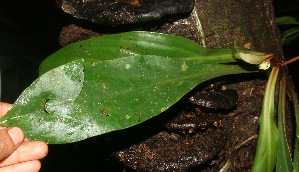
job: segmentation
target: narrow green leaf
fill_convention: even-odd
[[[295,147],[294,151],[293,166],[293,172],[299,172],[299,104],[298,100],[297,95],[294,88],[291,86],[288,87],[291,93],[292,98],[293,102],[294,109],[296,121],[296,134]]]
[[[285,31],[281,34],[282,40],[281,39],[282,44],[287,44],[291,41],[298,38],[299,36],[299,27],[295,27],[291,28]]]
[[[292,100],[293,102],[295,115],[296,123],[296,128],[299,129],[299,102],[297,96],[297,95],[294,88],[291,86],[288,87],[290,91],[292,96]],[[296,133],[296,137],[298,142],[299,142],[299,134],[297,131]]]
[[[295,144],[294,154],[293,163],[293,172],[299,172],[299,143],[298,139],[296,139]],[[299,133],[299,128],[296,128],[296,134],[298,137]]]
[[[285,108],[285,104],[286,96],[285,98],[286,92],[286,76],[285,72],[282,72],[282,74],[280,82],[279,99],[278,104],[278,139],[277,144],[278,142],[277,153],[276,172],[291,172],[292,170],[292,163],[290,151],[287,142],[286,134],[285,133]]]
[[[277,153],[277,129],[274,123],[274,102],[275,86],[277,78],[279,71],[279,67],[274,66],[272,70],[268,81],[266,87],[264,96],[263,103],[262,111],[260,117],[260,125],[259,134],[256,152],[254,162],[252,169],[253,172],[272,172],[275,168]]]
[[[249,71],[235,64],[221,64],[225,62],[236,62],[234,50],[226,49],[208,50],[186,39],[175,36],[144,32],[131,32],[123,34],[104,36],[80,42],[67,46],[46,59],[40,67],[41,78],[54,78],[50,73],[63,73],[60,67],[80,62],[84,59],[84,81],[82,90],[77,90],[79,97],[73,96],[60,98],[38,95],[26,100],[28,106],[21,106],[17,103],[1,122],[2,126],[21,126],[29,139],[42,140],[52,143],[66,143],[78,141],[101,134],[130,127],[156,116],[170,107],[189,91],[202,82],[223,75],[245,73]],[[61,82],[64,78],[57,77],[50,86],[62,83],[65,88],[72,85],[67,82]],[[17,102],[23,99],[33,92],[35,87],[31,86],[21,95]],[[68,75],[81,75],[81,71],[75,70]],[[47,83],[39,83],[42,79],[38,79],[33,85],[41,84],[47,86]],[[61,90],[61,94],[67,94],[65,90]]]
[[[288,25],[293,24],[298,25],[299,23],[296,19],[296,18],[289,16],[283,16],[285,17],[280,17],[275,19],[276,24],[279,25]]]

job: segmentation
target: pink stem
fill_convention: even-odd
[[[297,56],[293,58],[286,61],[280,64],[282,65],[280,66],[284,66],[289,64],[297,60],[299,60],[299,56]]]

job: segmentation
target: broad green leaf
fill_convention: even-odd
[[[46,59],[40,67],[41,76],[29,88],[24,91],[11,110],[1,122],[2,125],[11,126],[20,126],[25,132],[28,139],[43,140],[49,143],[66,143],[78,141],[112,131],[123,129],[138,124],[155,116],[166,110],[197,85],[212,78],[224,75],[251,72],[235,64],[222,64],[226,62],[236,62],[234,50],[226,49],[209,50],[199,46],[191,41],[180,37],[155,33],[141,32],[131,32],[122,34],[105,36],[83,41],[67,46]],[[82,70],[76,70],[66,73],[60,68],[68,68],[72,65],[79,66],[84,62],[84,80],[82,90],[77,90],[78,96],[73,93],[69,97],[66,89],[51,90],[54,85],[63,84],[62,88],[68,87],[72,88],[74,84],[68,82],[63,76],[81,76]],[[39,92],[47,91],[41,94],[36,94],[28,98],[36,89],[34,85],[43,85],[44,89],[39,89]],[[26,100],[26,106],[20,105],[20,100]],[[54,91],[55,95],[63,94],[62,97],[52,96]],[[54,81],[50,84],[42,80],[49,80]],[[52,73],[58,73],[55,78]]]
[[[48,72],[40,77],[22,93],[14,104],[13,108],[9,111],[7,115],[1,118],[1,124],[9,126],[20,126],[26,133],[26,137],[44,140],[44,138],[55,138],[58,136],[62,138],[64,137],[70,139],[75,139],[79,136],[74,135],[72,131],[77,129],[74,127],[79,127],[82,129],[81,133],[87,132],[84,129],[84,121],[78,120],[73,120],[74,116],[72,114],[77,111],[75,102],[83,88],[84,74],[84,64],[82,60],[77,60],[64,65],[63,65]]]
[[[290,151],[288,146],[287,141],[285,130],[285,102],[286,96],[285,98],[286,92],[286,76],[285,72],[282,72],[282,76],[281,76],[279,93],[278,110],[278,139],[277,144],[278,142],[277,149],[277,157],[276,168],[276,172],[291,172],[292,170],[292,163]]]
[[[88,59],[93,62],[110,60],[114,60],[120,58],[129,57],[140,58],[140,62],[145,62],[144,57],[166,57],[174,59],[179,59],[187,61],[197,61],[201,63],[207,63],[211,64],[216,63],[222,63],[237,62],[240,57],[238,53],[233,49],[213,49],[213,50],[202,47],[190,40],[181,37],[151,32],[129,32],[125,33],[102,36],[82,41],[68,45],[47,58],[40,66],[40,74],[42,74],[49,70],[74,60],[83,58]],[[258,52],[248,51],[243,51],[241,52],[254,54]]]
[[[254,162],[252,169],[253,172],[272,172],[275,168],[277,153],[277,129],[274,123],[274,108],[275,110],[274,102],[275,86],[277,78],[279,71],[279,67],[274,66],[272,70],[268,81],[266,87],[263,101],[263,105],[262,110],[259,121],[260,121],[260,125],[258,141],[256,151]]]

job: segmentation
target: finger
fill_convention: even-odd
[[[41,164],[39,160],[32,160],[34,161],[29,161],[16,164],[13,165],[0,168],[0,171],[3,172],[13,172],[11,171],[16,172],[38,172],[40,170],[41,166]]]
[[[36,160],[44,158],[47,155],[48,151],[48,146],[45,142],[37,141],[26,141],[24,142],[10,155],[6,158],[4,160],[0,161],[0,167],[2,167],[27,161]]]
[[[15,151],[18,146],[23,142],[24,138],[24,134],[20,128],[15,127],[13,128],[4,128],[0,130],[0,160],[1,160],[9,155]]]
[[[0,102],[0,117],[4,116],[7,112],[12,106],[11,104]]]

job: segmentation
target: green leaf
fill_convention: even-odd
[[[293,166],[293,172],[299,172],[299,103],[297,95],[295,91],[294,87],[290,86],[288,87],[291,93],[292,98],[293,102],[294,110],[296,121],[296,134],[295,147],[294,151]]]
[[[299,172],[299,142],[297,138],[295,141],[294,157],[293,160],[293,172]],[[299,135],[299,128],[296,128],[296,135]]]
[[[295,89],[291,86],[289,85],[288,87],[292,96],[292,100],[293,102],[295,115],[296,123],[296,128],[299,129],[299,105],[298,96],[295,91]],[[296,137],[298,142],[299,142],[299,134],[297,131],[296,133]]]
[[[263,105],[262,110],[260,117],[260,125],[259,134],[256,152],[254,162],[252,169],[253,172],[272,172],[275,168],[277,153],[277,129],[274,123],[274,111],[275,107],[274,104],[275,86],[279,70],[279,67],[274,66],[272,70],[269,79],[267,83],[263,101]]]
[[[149,32],[129,32],[125,33],[102,36],[82,41],[68,45],[47,58],[40,66],[40,74],[59,66],[72,61],[83,58],[95,62],[100,61],[113,60],[128,57],[140,58],[140,62],[145,62],[143,58],[150,57],[167,57],[175,59],[181,59],[187,61],[197,61],[201,63],[225,63],[238,61],[239,55],[232,49],[217,49],[211,50],[200,46],[192,41],[178,36]],[[245,51],[247,52],[256,53],[251,51]]]
[[[289,16],[283,16],[285,17],[280,17],[275,19],[275,21],[277,24],[278,25],[288,25],[293,24],[298,25],[299,23],[296,19],[296,18]]]
[[[40,77],[22,93],[15,103],[12,109],[8,113],[8,114],[1,118],[1,124],[8,126],[20,126],[26,132],[26,137],[44,140],[47,138],[65,137],[68,141],[81,136],[74,135],[72,131],[77,125],[79,128],[83,121],[73,120],[72,114],[76,112],[76,104],[75,102],[83,88],[84,74],[84,64],[82,60],[77,60],[64,65],[63,65],[48,72]],[[85,132],[85,129],[80,132]],[[81,129],[83,129],[83,125]]]
[[[155,116],[166,110],[197,85],[212,78],[224,75],[251,72],[235,64],[222,64],[229,62],[236,62],[234,49],[222,49],[210,50],[203,48],[189,40],[175,36],[144,32],[131,32],[127,33],[100,37],[75,43],[60,50],[46,59],[40,67],[40,78],[22,94],[6,117],[0,121],[2,125],[11,126],[20,126],[25,132],[28,139],[43,140],[49,143],[66,143],[78,141],[112,131],[123,129],[138,124]],[[64,84],[60,87],[72,87],[72,84],[62,80],[65,72],[61,69],[80,62],[84,59],[84,81],[82,91],[76,90],[79,95],[67,97],[66,90],[62,89],[55,90],[55,95],[63,94],[63,97],[51,97],[54,85]],[[34,94],[34,96],[26,99],[27,106],[20,106],[19,102],[35,91],[37,83],[46,86],[38,91],[49,90],[41,95]],[[66,75],[80,76],[83,71],[75,70]],[[41,78],[53,79],[53,83],[48,85],[49,82],[43,83]],[[58,73],[57,78],[53,77],[51,73]]]
[[[285,104],[286,96],[285,98],[286,92],[286,76],[285,72],[282,72],[282,74],[280,82],[279,99],[278,104],[278,138],[277,157],[276,168],[276,172],[291,172],[292,170],[292,163],[290,151],[288,146],[287,141],[285,130]]]
[[[281,41],[283,45],[286,44],[290,43],[293,40],[297,39],[299,36],[299,27],[294,27],[292,28],[291,28],[285,31],[281,34],[282,39]]]

